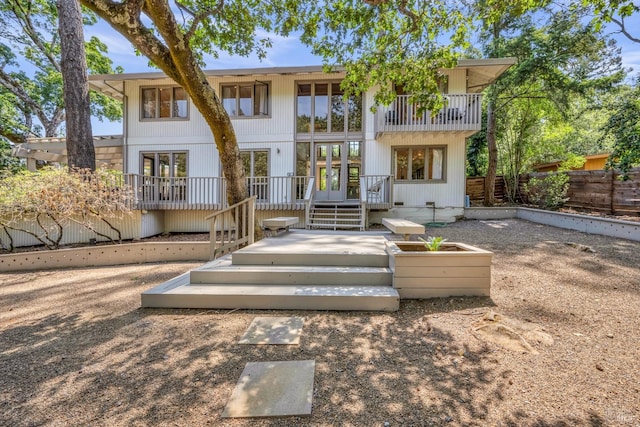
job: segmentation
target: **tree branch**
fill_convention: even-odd
[[[624,35],[630,40],[636,43],[640,43],[640,37],[633,36],[631,33],[629,33],[625,25],[624,18],[622,18],[619,20],[613,17],[610,17],[611,22],[615,23],[616,24],[620,27],[620,32]]]
[[[168,47],[154,35],[153,31],[146,27],[141,20],[141,14],[145,4],[145,0],[130,0],[122,2],[115,2],[111,0],[80,0],[83,5],[91,10],[111,25],[117,31],[127,39],[158,67],[180,85],[184,85],[183,79],[175,67],[171,58],[171,53]]]
[[[35,28],[31,19],[31,15],[30,10],[26,11],[18,1],[11,1],[11,7],[13,12],[25,33],[38,48],[47,58],[52,66],[59,72],[61,72],[60,65],[55,56],[51,52],[51,50],[46,47]],[[15,9],[20,9],[19,11]]]
[[[179,1],[176,1],[176,4],[180,10],[186,12],[193,17],[191,24],[186,32],[185,38],[188,42],[193,36],[199,24],[206,18],[215,14],[219,14],[222,10],[224,6],[224,0],[219,0],[218,5],[212,8],[208,8],[199,13],[194,12],[188,8]]]

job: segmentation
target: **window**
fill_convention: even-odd
[[[340,87],[340,82],[333,83],[302,83],[297,86],[296,108],[297,112],[296,123],[296,132],[301,133],[329,133],[362,132],[362,96],[352,96],[346,102],[343,98],[344,92]]]
[[[266,150],[254,150],[250,151],[241,151],[240,154],[247,179],[248,191],[250,196],[257,196],[257,200],[265,201],[268,200],[269,188],[268,168],[269,152]]]
[[[186,200],[187,152],[150,152],[141,154],[143,182],[142,186],[143,200],[148,201],[182,201]]]
[[[141,88],[142,109],[141,116],[142,120],[157,119],[188,119],[188,102],[186,93],[184,89],[180,87],[158,87],[150,88]]]
[[[412,147],[398,147],[394,149],[394,157],[395,179],[401,181],[443,181],[445,178],[445,147],[414,146]]]
[[[223,106],[231,117],[241,117],[243,116],[252,117],[269,116],[269,87],[267,83],[259,82],[222,85],[221,89]]]

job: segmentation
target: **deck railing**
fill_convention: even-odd
[[[220,177],[183,177],[173,178],[155,177],[132,174],[125,174],[125,182],[131,186],[135,194],[135,205],[138,209],[207,210],[215,210],[227,207],[225,179]],[[250,177],[246,179],[249,196],[256,196],[256,206],[257,210],[278,209],[294,209],[298,210],[304,208],[304,193],[310,177],[302,176],[283,176],[279,177]]]
[[[247,187],[250,196],[256,196],[257,210],[277,209],[281,210],[288,209],[302,209],[304,205],[304,194],[310,177],[302,176],[277,176],[273,177],[247,177]]]
[[[132,174],[125,174],[125,182],[134,189],[137,209],[192,209],[211,210],[223,208],[226,204],[224,179],[219,177],[181,177],[173,178],[155,177]]]
[[[243,201],[230,206],[205,218],[210,223],[210,259],[215,259],[220,256],[226,254],[253,243],[255,230],[255,207],[256,195]]]
[[[369,208],[378,209],[385,209],[390,208],[393,202],[393,176],[387,175],[361,175],[360,179],[361,193],[362,196],[366,197],[366,203]]]
[[[379,107],[376,113],[376,132],[430,131],[460,131],[481,130],[481,108],[482,94],[450,94],[445,96],[445,106],[435,114],[428,110],[418,114],[418,104],[412,103],[409,95],[398,95],[396,99],[391,105]]]
[[[217,210],[226,208],[226,184],[224,178],[214,177],[165,178],[126,174],[124,178],[125,183],[130,185],[134,194],[133,207],[138,209],[157,210]],[[279,177],[247,177],[247,186],[250,197],[255,197],[255,209],[260,210],[307,210],[315,198],[314,178],[306,176],[283,176]],[[362,175],[359,182],[361,198],[365,196],[366,204],[370,209],[383,209],[391,207],[393,200],[393,177],[388,175]]]

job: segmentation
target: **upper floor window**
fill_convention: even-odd
[[[362,96],[351,96],[345,102],[343,98],[344,94],[338,81],[333,83],[302,83],[297,85],[297,93],[296,106],[297,110],[296,129],[298,133],[305,133],[352,132],[362,132]]]
[[[252,83],[224,84],[221,86],[222,100],[224,106],[228,114],[232,117],[240,117],[245,116],[252,117],[269,116],[269,84],[261,82],[250,82]]]
[[[184,119],[188,118],[188,100],[187,95],[184,89],[180,87],[146,87],[141,89],[142,106],[141,119]]]
[[[399,181],[430,181],[434,180],[445,181],[445,147],[425,146],[413,146],[409,147],[394,147],[394,167],[395,179]]]

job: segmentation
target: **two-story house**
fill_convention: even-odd
[[[233,122],[246,171],[249,192],[256,197],[259,218],[284,215],[300,217],[300,225],[312,228],[362,228],[384,216],[403,217],[421,222],[450,221],[464,213],[466,138],[480,130],[482,91],[515,62],[513,58],[461,60],[455,68],[441,71],[448,77],[442,85],[446,106],[436,113],[420,113],[399,87],[396,102],[388,106],[380,106],[372,113],[373,91],[344,101],[340,85],[344,72],[323,73],[321,66],[218,70],[206,71],[209,82],[216,89]],[[89,76],[91,87],[124,102],[123,136],[96,138],[97,160],[121,169],[137,191],[137,207],[142,210],[143,236],[165,232],[206,231],[205,216],[226,205],[220,159],[209,128],[183,89],[161,72]],[[30,141],[14,151],[22,157],[64,160],[63,140]]]

